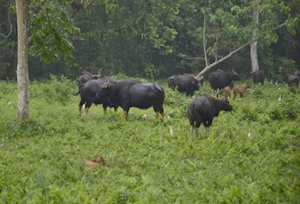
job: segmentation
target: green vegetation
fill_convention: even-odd
[[[190,139],[189,134],[189,125],[186,116],[186,106],[192,99],[171,90],[162,82],[166,95],[165,108],[166,116],[164,120],[156,119],[152,109],[142,110],[132,108],[129,113],[129,121],[125,122],[121,108],[116,113],[112,110],[105,114],[99,106],[92,106],[90,114],[79,117],[77,89],[75,83],[63,77],[58,79],[53,77],[47,82],[31,82],[30,120],[22,122],[15,120],[17,101],[17,86],[15,82],[1,82],[0,103],[1,110],[0,119],[0,203],[242,203],[298,203],[300,188],[300,112],[300,99],[299,90],[288,88],[286,84],[277,85],[268,83],[263,87],[251,88],[244,98],[230,101],[235,110],[231,113],[222,113],[215,119],[209,136],[205,136],[203,125],[200,129],[201,139]],[[107,165],[85,170],[84,160],[94,159],[97,154],[104,157]],[[196,95],[205,92],[211,93],[210,87],[206,84]]]

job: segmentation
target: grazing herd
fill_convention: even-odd
[[[78,79],[78,83],[80,99],[79,106],[79,111],[81,116],[83,106],[87,115],[92,104],[102,104],[104,111],[109,107],[114,108],[116,112],[118,107],[123,108],[125,119],[128,120],[128,113],[131,107],[146,109],[152,107],[155,112],[157,117],[164,117],[164,110],[163,106],[165,98],[165,93],[162,87],[155,83],[143,83],[137,80],[128,80],[116,81],[110,78],[106,77],[97,80],[98,76],[89,73],[84,71]],[[210,73],[208,79],[212,89],[219,92],[216,98],[206,94],[196,97],[188,106],[187,114],[191,128],[191,136],[195,133],[198,138],[198,130],[201,124],[203,124],[208,135],[209,128],[212,124],[214,117],[218,116],[220,111],[232,111],[233,109],[228,101],[228,97],[233,97],[234,100],[237,96],[243,97],[250,86],[245,83],[237,86],[233,86],[234,82],[240,80],[239,75],[234,71],[226,72],[219,69]],[[175,75],[168,78],[167,81],[169,88],[186,94],[186,96],[193,96],[195,91],[199,89],[203,83],[203,76],[197,78],[195,75],[189,74]],[[300,70],[294,73],[286,75],[285,80],[289,86],[296,85],[298,88],[300,76]],[[254,86],[259,83],[264,86],[265,75],[262,71],[251,72]]]
[[[118,82],[109,78],[105,78],[101,79],[92,79],[87,81],[83,84],[79,84],[79,94],[80,94],[79,111],[81,116],[82,107],[85,107],[86,114],[88,114],[88,111],[92,104],[99,105],[97,104],[102,104],[104,111],[106,111],[107,107],[113,107],[116,111],[119,106],[123,109],[126,120],[127,120],[130,107],[135,107],[145,109],[152,107],[156,113],[158,118],[159,115],[163,116],[164,112],[163,105],[165,97],[164,89],[157,84],[151,83],[143,83],[137,80],[124,80]]]

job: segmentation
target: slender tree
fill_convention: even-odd
[[[207,56],[207,52],[206,48],[207,44],[206,33],[206,16],[205,9],[202,9],[203,17],[203,35],[202,33],[203,37],[202,35],[203,43],[203,50],[205,61],[206,68],[209,64]]]
[[[252,72],[258,71],[259,69],[258,57],[257,50],[257,45],[258,41],[256,41],[251,44],[250,48],[251,62]],[[253,25],[252,36],[252,40],[256,39],[258,34],[259,16],[259,7],[258,2],[257,4],[253,6]]]
[[[26,8],[24,2],[24,0],[16,0],[17,21],[18,33],[18,49],[17,66],[17,70],[18,92],[18,101],[17,114],[17,118],[21,120],[25,120],[29,118],[29,85],[28,62],[28,53],[27,38],[27,34],[26,29],[27,31],[26,22]]]
[[[70,5],[70,2],[66,0],[62,1],[53,1],[49,0],[45,1],[27,1],[29,8],[34,9],[29,13],[28,22],[29,28],[31,32],[30,39],[31,37],[31,55],[39,55],[42,60],[47,63],[54,62],[64,59],[65,61],[69,61],[72,59],[74,48],[69,38],[69,34],[79,31],[72,25],[72,21],[67,12]],[[30,85],[28,69],[28,45],[26,10],[26,4],[24,0],[16,0],[17,25],[18,37],[18,46],[17,69],[18,93],[18,97],[17,118],[21,120],[25,120],[29,118],[29,83]]]

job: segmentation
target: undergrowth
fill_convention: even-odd
[[[300,145],[300,98],[299,91],[292,91],[284,84],[275,85],[267,83],[262,87],[250,88],[244,98],[229,99],[234,109],[230,114],[222,112],[215,119],[208,137],[202,125],[199,130],[201,138],[189,138],[189,124],[186,116],[187,106],[193,99],[171,90],[163,83],[166,94],[165,107],[166,116],[163,120],[157,119],[152,109],[142,110],[132,108],[129,113],[129,119],[125,122],[121,108],[116,112],[110,110],[106,113],[98,106],[91,106],[90,114],[79,117],[77,89],[76,83],[64,78],[52,78],[48,82],[31,82],[30,120],[22,122],[15,119],[17,100],[17,85],[13,82],[1,82],[0,101],[1,112],[0,117],[0,203],[298,203],[300,188],[300,157],[299,153]],[[103,156],[107,164],[93,169],[85,169],[83,165],[85,160],[94,159],[96,155]],[[210,86],[206,83],[196,94],[211,93]]]

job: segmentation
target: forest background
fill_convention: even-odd
[[[155,79],[167,77],[174,74],[191,73],[197,73],[208,64],[220,59],[236,48],[251,40],[253,25],[253,5],[259,5],[259,13],[258,36],[263,38],[258,41],[258,57],[260,69],[264,71],[268,79],[281,81],[284,73],[296,70],[300,64],[300,27],[299,23],[300,1],[279,1],[275,0],[255,1],[219,1],[177,0],[173,1],[151,0],[147,1],[129,0],[118,1],[110,0],[91,0],[39,1],[31,0],[26,2],[28,27],[29,59],[29,75],[31,80],[47,79],[52,75],[64,75],[69,78],[74,79],[79,76],[82,70],[86,70],[103,75],[123,74],[135,77],[143,77]],[[17,53],[17,30],[15,1],[0,0],[0,80],[16,79]],[[249,78],[251,69],[250,47],[246,47],[225,61],[214,67],[212,71],[218,69],[229,70],[233,69],[244,78]],[[276,30],[271,30],[283,22],[286,26]]]

